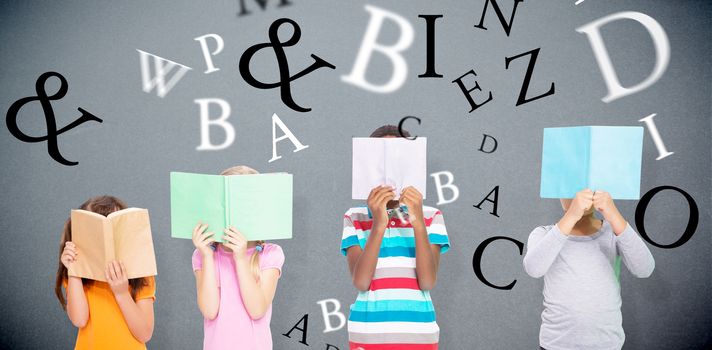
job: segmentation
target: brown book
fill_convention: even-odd
[[[106,282],[105,272],[107,264],[113,260],[123,261],[129,279],[157,275],[157,270],[148,211],[140,208],[127,208],[105,216],[85,210],[71,210],[71,219],[72,241],[77,247],[80,252],[76,261],[72,263],[68,271],[69,276],[81,277]]]

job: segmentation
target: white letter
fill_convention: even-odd
[[[172,88],[183,76],[187,71],[193,69],[183,65],[137,49],[140,55],[140,62],[143,87],[143,92],[150,93],[155,86],[157,89],[157,95],[162,98],[169,92]],[[155,78],[150,77],[149,57],[153,57]],[[179,66],[177,72],[171,77],[167,83],[163,79],[168,75],[175,66]]]
[[[340,311],[340,302],[336,299],[326,299],[316,302],[321,306],[324,320],[325,328],[324,333],[336,331],[342,328],[346,323],[346,319],[344,315]],[[339,325],[336,327],[331,327],[330,316],[336,316],[339,320]],[[334,312],[328,312],[326,304],[329,303],[334,303]]]
[[[342,76],[342,81],[353,84],[371,92],[382,93],[389,93],[395,91],[401,87],[406,80],[407,70],[407,63],[399,53],[409,48],[413,41],[414,35],[414,30],[408,21],[403,17],[395,13],[375,7],[366,4],[364,8],[372,14],[363,40],[352,71],[349,76]],[[382,85],[375,85],[370,83],[365,80],[366,69],[372,53],[375,51],[382,52],[393,64],[393,73],[389,81]],[[393,20],[400,28],[401,34],[397,42],[391,46],[384,46],[376,42],[381,26],[385,18]]]
[[[224,100],[216,98],[205,98],[201,99],[195,99],[194,102],[200,104],[201,134],[201,144],[195,149],[199,151],[206,150],[220,150],[228,147],[233,143],[235,136],[235,131],[232,125],[227,120],[231,111],[230,105]],[[210,141],[210,126],[213,125],[222,127],[225,132],[226,137],[223,143],[219,145],[213,145]],[[216,119],[211,120],[209,116],[209,103],[215,103],[220,106],[222,111],[220,116]]]
[[[638,12],[619,12],[599,19],[589,23],[576,29],[576,31],[587,35],[590,42],[597,61],[601,70],[608,89],[608,95],[601,99],[602,101],[608,103],[622,97],[639,92],[647,88],[653,84],[662,76],[668,65],[670,57],[670,48],[668,38],[663,28],[656,20],[649,16]],[[643,25],[653,40],[656,53],[656,62],[652,73],[643,81],[637,85],[627,88],[621,86],[602,39],[598,28],[608,23],[620,19],[631,19],[636,21]]]
[[[660,155],[655,159],[657,160],[662,159],[670,155],[674,154],[674,152],[668,152],[663,142],[655,124],[653,119],[656,114],[652,114],[648,116],[639,120],[640,121],[644,122],[649,129],[650,133],[657,148]]]
[[[224,42],[220,35],[214,34],[207,34],[193,39],[200,42],[201,47],[206,63],[208,69],[203,73],[208,74],[212,72],[220,70],[219,68],[215,68],[211,59],[211,55],[217,55],[222,51],[224,47]],[[216,40],[217,47],[214,52],[209,52],[206,37],[210,37]]]
[[[272,117],[273,135],[273,157],[267,162],[273,162],[273,161],[281,158],[281,156],[277,156],[276,143],[286,138],[288,138],[296,148],[293,152],[297,152],[304,149],[310,147],[307,145],[303,145],[292,133],[275,113]],[[277,124],[284,133],[284,135],[276,139],[276,128]]]
[[[456,201],[459,196],[459,189],[453,183],[454,178],[451,172],[447,171],[442,171],[429,175],[434,178],[435,183],[439,200],[438,199],[437,205],[446,204]],[[443,188],[448,187],[453,193],[452,199],[448,200],[444,199]],[[440,175],[445,175],[449,181],[444,185],[442,185]]]

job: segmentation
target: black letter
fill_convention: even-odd
[[[481,146],[479,150],[480,151],[484,153],[493,153],[497,148],[497,144],[498,146],[497,140],[493,137],[489,135],[485,134],[482,135],[484,136],[483,138]],[[494,144],[492,148],[490,151],[485,151],[484,148],[486,141],[488,137],[492,139],[494,143]]]
[[[241,10],[238,14],[238,16],[240,16],[245,15],[250,13],[246,8],[244,2],[244,0],[240,0],[240,6]],[[269,0],[256,0],[256,1],[262,10],[266,10],[267,1]],[[281,1],[278,7],[281,7],[292,4],[287,0],[279,0]]]
[[[452,84],[456,82],[465,95],[472,109],[469,111],[470,113],[474,111],[481,106],[492,100],[492,94],[490,90],[489,95],[487,100],[480,104],[476,103],[470,94],[473,90],[478,90],[482,91],[477,81],[475,81],[475,87],[469,90],[468,91],[462,81],[462,78],[471,73],[473,76],[477,76],[473,69],[458,78],[452,81]]]
[[[398,132],[400,136],[405,138],[409,140],[415,140],[417,137],[417,135],[413,137],[407,137],[403,135],[402,126],[405,120],[410,119],[416,119],[419,125],[421,124],[421,119],[417,117],[411,116],[407,116],[403,118],[402,118],[398,125]]]
[[[528,88],[540,48],[511,57],[505,57],[505,68],[508,69],[510,61],[514,60],[520,57],[527,55],[531,55],[531,57],[527,69],[520,93],[517,101],[516,106],[533,101],[546,96],[554,94],[555,90],[555,86],[553,82],[551,84],[550,90],[543,94],[527,100],[526,96]]]
[[[513,21],[514,16],[519,2],[523,2],[523,0],[514,0],[514,4],[512,12],[509,23],[507,23],[502,12],[499,7],[495,0],[491,0],[493,9],[494,9],[499,20],[507,36],[511,35],[510,34],[511,28]],[[490,0],[485,0],[485,6],[483,10],[481,19],[479,24],[474,26],[474,27],[482,29],[487,30],[487,28],[483,26],[483,23],[485,16],[488,4],[489,4]]]
[[[60,74],[56,72],[44,72],[37,80],[35,84],[36,95],[22,98],[14,102],[7,111],[6,120],[6,124],[9,132],[20,141],[31,143],[47,141],[48,154],[56,161],[67,166],[73,166],[78,164],[78,162],[72,162],[63,157],[58,147],[57,136],[82,124],[89,121],[95,121],[102,123],[101,119],[88,112],[80,107],[78,107],[78,111],[82,113],[80,117],[63,128],[57,129],[57,124],[55,114],[50,101],[62,99],[66,94],[68,90],[68,84],[65,78]],[[19,127],[17,119],[19,111],[27,104],[33,101],[39,101],[44,114],[46,129],[46,135],[40,136],[31,136],[24,133]],[[46,81],[51,77],[59,78],[60,84],[59,89],[52,95],[47,95],[45,89]]]
[[[308,320],[308,314],[305,314],[287,333],[283,334],[285,336],[291,339],[290,334],[291,332],[296,329],[301,331],[303,333],[302,338],[300,342],[301,343],[308,346],[307,342],[306,341],[307,334]],[[303,322],[304,323],[303,328],[299,328],[298,325]]]
[[[327,343],[326,346],[327,344],[327,348],[324,350],[328,350],[332,348],[338,350],[339,350],[339,348],[333,345]]]
[[[692,237],[696,230],[699,219],[699,213],[697,205],[694,199],[685,191],[672,186],[659,186],[647,192],[640,200],[636,208],[635,217],[635,222],[641,237],[651,244],[660,248],[669,249],[678,247],[684,244]],[[677,191],[684,196],[688,203],[690,213],[687,226],[683,234],[678,241],[668,245],[662,245],[655,242],[649,238],[645,230],[644,223],[645,212],[649,203],[657,193],[667,189]]]
[[[505,290],[511,290],[516,283],[516,279],[509,284],[505,286],[498,286],[491,283],[485,278],[481,270],[481,261],[483,253],[486,247],[495,240],[502,239],[510,241],[516,244],[519,249],[520,256],[522,255],[523,251],[524,244],[517,240],[508,237],[502,236],[495,236],[487,239],[480,244],[476,249],[473,256],[472,264],[475,274],[479,280],[488,286],[496,289]]]
[[[291,81],[298,79],[317,69],[325,67],[336,69],[333,65],[319,57],[313,54],[311,56],[314,61],[311,65],[294,75],[290,75],[287,57],[284,48],[297,44],[301,36],[301,30],[298,24],[294,21],[288,18],[281,18],[274,21],[270,26],[268,31],[269,43],[262,43],[251,46],[244,51],[239,61],[239,71],[246,83],[254,87],[261,89],[265,89],[280,88],[280,96],[284,104],[296,111],[301,112],[308,112],[312,108],[305,108],[300,106],[295,102],[291,93]],[[272,47],[276,58],[279,70],[279,81],[274,83],[266,83],[255,78],[250,69],[250,63],[256,53],[268,47]],[[282,42],[279,36],[279,27],[285,24],[289,24],[293,29],[292,36],[286,41]]]
[[[491,192],[478,204],[472,206],[481,210],[480,206],[486,201],[492,202],[493,204],[493,209],[491,213],[491,214],[497,217],[499,217],[497,213],[498,191],[499,186],[495,186]],[[494,192],[494,198],[493,200],[489,198]]]
[[[443,76],[435,72],[435,22],[437,18],[443,17],[443,15],[420,15],[417,17],[426,19],[426,31],[427,45],[426,49],[427,53],[426,66],[426,72],[417,76],[420,78],[442,78]]]

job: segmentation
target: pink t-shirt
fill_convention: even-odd
[[[263,317],[257,320],[252,320],[243,304],[236,272],[236,267],[232,254],[218,248],[213,255],[215,266],[215,275],[218,287],[220,300],[218,314],[214,320],[204,319],[204,350],[243,349],[272,350],[272,340],[270,326],[272,308],[271,305]],[[266,243],[259,257],[259,265],[261,270],[272,268],[279,270],[281,276],[281,269],[285,258],[281,247],[275,244]],[[193,270],[200,270],[202,266],[202,258],[197,248],[192,255],[192,262]],[[254,252],[254,248],[249,248],[246,253],[249,257]]]

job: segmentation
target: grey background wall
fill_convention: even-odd
[[[48,2],[5,1],[0,4],[1,80],[0,104],[5,112],[15,100],[35,94],[34,82],[43,71],[58,71],[68,79],[69,95],[53,104],[60,127],[76,119],[78,105],[105,120],[86,124],[59,136],[60,151],[79,166],[61,166],[48,156],[45,144],[22,143],[0,127],[2,201],[1,205],[0,270],[2,274],[0,340],[4,348],[25,349],[72,348],[76,333],[52,293],[61,228],[71,209],[93,195],[112,194],[150,210],[159,270],[155,330],[149,349],[197,349],[202,345],[202,320],[196,304],[190,258],[193,248],[190,241],[170,238],[169,171],[215,173],[234,164],[247,164],[263,172],[286,171],[295,175],[294,240],[280,241],[287,258],[274,303],[272,326],[275,349],[305,349],[296,330],[290,339],[282,335],[308,312],[308,348],[325,349],[327,343],[347,349],[347,329],[326,333],[318,301],[334,297],[345,314],[357,294],[350,282],[346,260],[339,254],[342,212],[358,203],[350,199],[350,136],[367,136],[374,128],[412,114],[422,118],[422,125],[410,124],[411,131],[429,138],[428,172],[451,171],[461,194],[456,202],[442,206],[453,249],[442,258],[438,285],[432,293],[441,329],[442,349],[533,349],[538,343],[543,282],[526,276],[515,246],[507,242],[492,243],[483,256],[483,271],[494,284],[518,283],[509,292],[491,289],[476,279],[472,267],[473,250],[486,238],[503,235],[525,242],[532,227],[555,222],[562,213],[557,201],[538,198],[542,127],[583,125],[644,125],[637,120],[651,114],[672,156],[656,161],[658,153],[647,129],[645,133],[641,193],[665,184],[690,192],[700,209],[700,223],[692,239],[678,249],[651,248],[657,267],[649,279],[637,279],[623,269],[621,280],[626,349],[698,349],[712,342],[712,240],[710,234],[712,39],[712,3],[705,1],[654,1],[588,0],[577,6],[573,1],[525,1],[519,5],[510,37],[506,36],[490,7],[485,20],[489,30],[476,29],[485,1],[328,1],[292,0],[292,5],[278,8],[273,0],[263,12],[254,1],[245,1],[253,13],[238,17],[239,1],[214,1],[128,2],[90,1]],[[607,89],[586,37],[574,28],[619,11],[638,11],[653,17],[664,27],[671,44],[670,65],[662,78],[649,89],[607,104],[600,101]],[[375,94],[340,80],[351,71],[370,17],[365,3],[405,16],[415,30],[415,41],[404,54],[409,69],[406,83],[393,94]],[[303,32],[298,45],[286,49],[292,73],[309,65],[311,52],[336,65],[336,70],[321,69],[291,84],[296,101],[314,109],[300,114],[282,104],[277,90],[258,90],[245,83],[238,72],[238,60],[247,47],[267,41],[268,25],[281,16],[296,20]],[[624,86],[641,81],[652,71],[655,49],[646,31],[634,21],[619,21],[603,28],[604,39]],[[199,108],[194,99],[219,97],[231,104],[236,140],[229,148],[219,151],[195,151],[200,142]],[[688,207],[681,195],[666,190],[655,197],[646,212],[646,227],[652,239],[666,245],[678,239],[687,224]],[[194,68],[163,98],[142,91],[138,48]],[[557,85],[555,95],[515,107],[527,60],[517,60],[505,71],[503,58],[541,47],[530,89],[532,95],[544,92],[552,81]],[[463,93],[451,81],[474,68],[485,91],[492,91],[494,100],[471,114]],[[418,14],[443,14],[436,24],[436,67],[443,79],[418,79],[425,66],[425,23]],[[276,113],[308,149],[293,154],[290,142],[278,143],[279,160],[268,164],[271,154],[271,114]],[[216,32],[226,41],[224,51],[213,58],[218,72],[207,74],[199,43],[192,38]],[[27,134],[42,135],[46,132],[41,108],[35,103],[22,108],[19,125]],[[271,48],[257,54],[252,65],[257,78],[276,81],[278,72]],[[392,64],[377,53],[368,67],[368,80],[383,82],[391,75]],[[472,207],[499,185],[499,218]],[[492,155],[478,152],[483,132],[497,138],[500,147]],[[398,27],[387,21],[378,42],[391,43],[399,38]],[[637,201],[620,201],[619,208],[632,224]],[[436,205],[437,193],[430,177],[426,205]],[[499,1],[508,18],[513,2]],[[221,142],[221,129],[213,129],[214,143]]]

